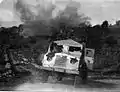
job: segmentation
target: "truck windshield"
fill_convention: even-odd
[[[83,50],[80,48],[82,47],[76,47],[70,46],[69,49],[70,52],[79,51]]]
[[[59,53],[63,51],[62,50],[63,46],[61,45],[57,45],[56,43],[52,43],[50,47],[50,51],[55,53]]]

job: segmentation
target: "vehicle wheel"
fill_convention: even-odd
[[[55,83],[56,81],[57,83],[58,79],[59,76],[57,72],[53,72],[52,74],[52,78]]]
[[[88,71],[86,63],[85,63],[81,65],[80,69],[79,74],[82,80],[82,83],[86,83],[88,76]]]
[[[42,73],[42,78],[43,82],[47,82],[48,81],[49,73],[48,71],[43,70]]]
[[[57,78],[58,81],[62,81],[62,77],[61,76]]]
[[[60,73],[54,72],[52,75],[54,82],[58,81],[62,81],[62,77]]]
[[[63,74],[62,73],[58,73],[57,81],[62,81],[63,77]]]

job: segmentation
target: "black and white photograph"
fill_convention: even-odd
[[[21,92],[26,91],[50,92],[120,92],[120,11],[120,0],[0,0],[0,91],[19,91]]]

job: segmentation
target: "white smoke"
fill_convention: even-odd
[[[51,27],[56,27],[58,26],[60,21],[62,20],[63,22],[68,23],[71,25],[76,26],[77,24],[77,26],[81,23],[82,23],[86,22],[87,18],[82,14],[82,15],[78,13],[80,10],[80,3],[70,0],[70,1],[67,0],[62,9],[62,10],[60,9],[59,4],[54,2],[55,1],[43,0],[30,0],[32,1],[26,0],[17,0],[17,4],[16,2],[15,7],[17,13],[20,17],[21,21],[25,23],[25,24],[28,32],[28,28],[29,29],[32,35],[39,34],[37,33],[43,34],[41,33],[45,34],[44,33],[50,34],[49,33],[51,29]],[[56,25],[52,24],[54,19],[55,24]]]
[[[19,14],[21,18],[21,21],[27,22],[28,21],[43,20],[50,20],[48,19],[52,18],[52,11],[53,11],[55,7],[52,3],[53,2],[49,2],[45,0],[37,0],[34,2],[33,3],[33,4],[26,2],[29,0],[18,0],[16,4],[16,10]],[[33,0],[30,1],[32,2]]]
[[[4,0],[0,0],[0,4],[2,1]]]

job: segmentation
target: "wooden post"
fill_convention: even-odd
[[[76,86],[77,80],[77,76],[75,76],[74,81],[74,88]]]

